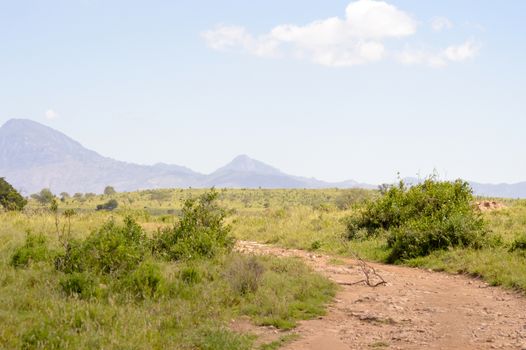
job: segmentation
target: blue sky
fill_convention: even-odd
[[[0,0],[0,124],[11,118],[29,118],[58,129],[100,153],[121,160],[146,164],[164,162],[184,165],[201,172],[210,172],[239,154],[247,154],[290,173],[334,181],[348,179],[377,183],[394,180],[398,171],[404,176],[427,175],[435,169],[445,178],[461,177],[483,182],[516,182],[526,180],[526,41],[526,1],[439,1],[415,0],[376,2],[371,0],[349,1],[128,1],[112,0],[14,1]]]

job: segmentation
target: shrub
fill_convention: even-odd
[[[86,271],[110,275],[116,275],[128,272],[136,268],[143,259],[148,250],[148,242],[143,230],[133,219],[127,217],[123,226],[119,226],[112,219],[98,230],[89,235],[84,241],[79,241],[71,240],[66,243],[66,251],[56,259],[56,267],[60,270],[67,273],[80,272]]]
[[[117,200],[113,199],[110,199],[110,200],[103,204],[100,204],[96,206],[96,211],[105,210],[111,211],[117,208],[118,207],[118,203]]]
[[[33,262],[45,261],[51,258],[52,254],[47,244],[47,240],[45,236],[40,234],[38,235],[28,233],[24,245],[16,249],[14,253],[11,257],[11,265],[15,267],[26,267]]]
[[[117,193],[115,189],[113,188],[115,187],[110,186],[106,186],[103,193],[106,195],[113,195]]]
[[[473,198],[471,189],[468,183],[458,180],[454,182],[440,182],[431,178],[408,189],[402,181],[398,186],[385,187],[381,197],[368,203],[362,211],[348,219],[346,237],[350,239],[354,239],[364,234],[368,237],[376,236],[382,232],[387,232],[388,238],[388,246],[392,249],[389,260],[393,261],[427,255],[433,251],[455,246],[468,246],[477,248],[485,243],[485,225],[481,215],[472,204]]]
[[[235,255],[226,268],[225,277],[233,291],[239,295],[243,295],[256,292],[261,282],[262,277],[265,270],[263,265],[258,260],[255,256],[248,256]]]
[[[22,210],[27,203],[27,200],[21,196],[19,192],[14,189],[5,179],[0,177],[0,206],[9,211],[14,210]]]
[[[46,189],[43,189],[38,193],[31,195],[31,198],[35,199],[38,202],[43,205],[47,205],[51,203],[55,198],[55,195],[48,188],[44,188]]]
[[[183,207],[181,217],[172,227],[168,227],[160,231],[155,239],[154,246],[154,250],[157,254],[161,255],[170,260],[190,259],[199,258],[211,258],[220,253],[231,251],[234,241],[230,235],[231,227],[224,222],[227,214],[225,210],[217,205],[216,200],[219,194],[213,190],[202,195],[196,199],[192,198],[185,201]]]
[[[97,286],[97,282],[93,275],[89,273],[85,272],[76,272],[66,275],[60,280],[60,284],[66,294],[71,295],[78,295],[82,298],[87,299],[91,297],[96,296],[98,291]]]
[[[127,276],[124,283],[127,290],[131,292],[137,299],[144,299],[148,297],[153,297],[161,285],[162,279],[161,271],[158,265],[153,262],[142,262],[138,267]]]

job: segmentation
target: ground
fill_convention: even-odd
[[[327,315],[318,319],[302,322],[295,331],[299,338],[285,346],[284,350],[320,350],[324,349],[339,350],[376,348],[397,349],[516,349],[526,350],[526,299],[520,294],[497,287],[492,287],[480,280],[460,275],[453,275],[414,268],[368,263],[386,280],[387,284],[372,288],[363,284],[343,285],[364,279],[363,273],[356,260],[337,258],[299,250],[278,248],[253,242],[241,241],[237,245],[240,251],[253,254],[266,254],[301,258],[316,270],[342,285],[334,303],[330,305]]]

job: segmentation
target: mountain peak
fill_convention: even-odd
[[[216,172],[230,171],[245,172],[249,173],[270,174],[282,174],[281,171],[271,166],[257,160],[251,158],[247,155],[244,154],[237,156],[229,163],[223,167],[217,170]]]
[[[21,129],[25,130],[33,128],[46,129],[50,129],[50,128],[42,124],[35,121],[29,119],[13,118],[5,122],[0,128],[1,131],[2,129],[5,133],[5,130],[21,130]]]
[[[79,143],[60,132],[49,127],[34,121],[26,119],[10,119],[0,127],[0,169],[24,168],[38,165],[63,162],[66,159],[91,160],[100,156],[94,152],[86,149]]]

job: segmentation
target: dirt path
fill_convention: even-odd
[[[337,295],[334,303],[329,307],[327,315],[319,319],[302,322],[297,330],[301,338],[282,349],[288,350],[337,350],[360,349],[517,349],[526,350],[526,298],[500,288],[490,287],[481,281],[463,276],[457,276],[404,267],[376,264],[371,264],[388,283],[373,289],[363,284],[343,286]],[[330,257],[298,250],[277,248],[252,242],[238,242],[238,249],[243,252],[302,258],[312,267],[337,283],[347,283],[363,280],[363,274],[357,262],[349,259],[340,259],[345,263],[337,266]]]

